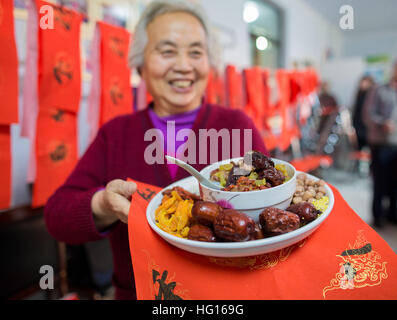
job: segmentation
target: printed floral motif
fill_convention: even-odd
[[[344,290],[348,289],[352,290],[362,288],[369,286],[375,286],[380,285],[383,280],[388,278],[386,267],[387,262],[383,262],[379,253],[372,249],[372,245],[365,238],[363,230],[359,230],[357,238],[353,245],[349,245],[349,249],[344,251],[339,255],[336,256],[342,259],[339,265],[339,271],[331,281],[329,285],[323,288],[323,297],[326,298],[327,292],[340,289]]]

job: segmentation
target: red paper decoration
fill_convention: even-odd
[[[60,6],[50,4],[40,0],[36,0],[37,15],[40,22],[40,6],[50,5],[54,13],[54,29],[38,28],[38,113],[36,125],[35,151],[36,155],[36,176],[34,184],[32,206],[36,207],[44,205],[48,199],[65,180],[77,162],[78,158],[77,145],[77,113],[79,109],[81,84],[80,53],[80,28],[82,16],[78,13]]]

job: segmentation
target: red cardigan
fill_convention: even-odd
[[[108,232],[101,233],[96,229],[90,204],[93,194],[113,179],[125,179],[129,178],[162,187],[164,187],[189,175],[179,167],[174,181],[172,179],[166,164],[147,164],[144,159],[144,151],[151,141],[144,141],[144,133],[153,127],[147,109],[132,114],[115,118],[101,127],[96,138],[79,161],[76,167],[66,181],[50,198],[47,203],[44,211],[47,227],[51,235],[58,240],[71,244],[79,244],[90,241],[95,241],[108,236],[112,247],[114,268],[113,283],[116,290],[116,299],[136,299],[134,279],[129,248],[128,231],[126,223],[118,222],[111,227]],[[192,128],[198,138],[199,129],[240,129],[240,154],[243,155],[243,129],[253,129],[252,149],[267,153],[263,141],[253,122],[241,111],[203,103]],[[192,165],[199,171],[207,165],[202,164]],[[218,153],[220,159],[222,157],[221,144],[219,140]],[[197,145],[197,164],[199,154]],[[209,162],[209,146],[207,154]]]

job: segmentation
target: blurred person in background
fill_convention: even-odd
[[[360,151],[366,146],[368,145],[367,140],[367,129],[363,121],[363,116],[362,116],[364,104],[368,93],[374,87],[375,83],[371,76],[365,75],[360,79],[358,88],[353,109],[353,126],[355,130],[357,138],[357,150]]]
[[[130,53],[131,63],[145,81],[153,100],[146,109],[133,114],[117,117],[102,126],[96,137],[64,184],[49,198],[44,211],[48,230],[57,240],[72,244],[78,244],[98,240],[109,237],[113,255],[114,268],[113,281],[116,299],[136,299],[135,283],[130,253],[127,223],[131,197],[137,187],[135,183],[126,181],[127,178],[161,187],[165,187],[178,180],[190,175],[182,169],[163,163],[148,163],[144,157],[148,143],[144,134],[153,128],[162,131],[167,144],[168,121],[174,122],[176,138],[179,131],[190,127],[197,135],[200,129],[221,131],[225,129],[231,131],[237,129],[240,133],[240,141],[244,140],[244,129],[252,129],[252,149],[268,154],[262,139],[252,120],[240,110],[209,104],[203,99],[208,80],[210,68],[217,65],[208,24],[200,6],[187,1],[155,1],[150,3],[142,14],[134,32],[134,39]],[[199,163],[197,151],[195,163],[190,163],[199,171],[210,163]],[[175,150],[178,150],[177,140],[169,138],[170,144],[175,143]],[[223,155],[221,143],[217,150],[219,155]],[[241,143],[240,154],[244,152]]]
[[[371,151],[371,155],[372,161],[371,166],[371,170],[373,178],[373,197],[372,208],[374,223],[375,227],[383,227],[386,218],[391,223],[396,224],[397,220],[397,154],[397,60],[395,60],[389,83],[374,88],[369,95],[364,107],[363,120],[367,128],[367,138]],[[387,203],[387,207],[384,207],[384,199]]]
[[[318,140],[316,153],[320,154],[324,152],[324,146],[325,146],[333,125],[338,114],[339,109],[337,100],[331,92],[329,83],[325,81],[321,83],[321,87],[319,95],[320,109],[320,118],[318,128],[319,139]]]

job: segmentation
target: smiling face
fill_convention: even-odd
[[[154,100],[154,110],[158,115],[163,116],[180,113],[193,110],[199,106],[206,87],[210,68],[207,50],[206,32],[198,19],[187,13],[177,12],[164,14],[155,18],[147,27],[148,42],[144,52],[144,63],[140,71],[148,89]]]

